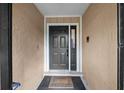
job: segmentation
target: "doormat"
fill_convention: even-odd
[[[52,78],[51,76],[50,85],[49,83],[49,88],[61,88],[59,89],[64,88],[74,88],[73,85],[73,83],[71,77],[62,76],[58,77],[60,76],[53,76]]]

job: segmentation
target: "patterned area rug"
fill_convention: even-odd
[[[49,83],[49,88],[74,88],[73,85],[73,83],[71,77],[67,77],[65,76],[61,77],[53,76],[55,77],[51,77],[50,84]]]

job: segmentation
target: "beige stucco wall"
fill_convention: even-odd
[[[41,81],[43,77],[43,69],[44,57],[43,53],[44,49],[44,35],[43,31],[44,23],[44,16],[40,14],[36,7],[32,4],[13,4],[13,17],[12,19],[13,23],[12,30],[13,28],[12,35],[12,43],[13,61],[13,81],[17,81],[21,83],[23,85],[18,89],[36,89]]]
[[[46,23],[80,23],[80,17],[47,17],[46,19]]]
[[[87,84],[90,89],[117,89],[117,8],[116,4],[91,4],[91,5],[86,12],[82,18],[83,24],[83,28],[82,26],[83,32],[83,71],[82,69],[84,78],[85,79]],[[89,43],[86,42],[86,37],[89,36]]]

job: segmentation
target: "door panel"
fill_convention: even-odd
[[[62,70],[68,69],[69,62],[68,57],[68,53],[67,55],[68,51],[68,39],[69,41],[68,36],[68,26],[50,26],[49,29],[49,42],[50,46],[49,44],[50,54],[49,52],[50,56],[49,54],[50,58],[50,69],[59,69],[57,70],[64,69]]]
[[[53,65],[57,65],[58,63],[57,64],[59,57],[59,53],[53,53]]]
[[[58,46],[58,37],[57,36],[53,36],[53,48],[57,48]]]

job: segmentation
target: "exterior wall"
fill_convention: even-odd
[[[13,20],[12,42],[13,40],[12,44],[13,60],[13,81],[17,81],[21,83],[23,85],[18,89],[37,89],[37,88],[43,77],[43,73],[44,69],[43,70],[44,64],[44,51],[44,32],[43,34],[44,26],[44,16],[40,14],[36,7],[32,4],[13,4],[13,15],[12,22]]]
[[[91,4],[91,5],[86,12],[82,18],[83,24],[83,28],[82,26],[83,32],[83,72],[84,80],[86,80],[86,82],[90,89],[117,89],[117,5],[115,4]],[[86,37],[89,36],[89,43],[86,42]]]
[[[47,17],[46,19],[46,23],[80,23],[80,17]]]

